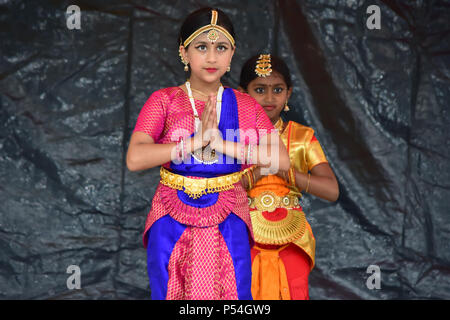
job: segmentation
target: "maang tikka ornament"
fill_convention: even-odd
[[[210,24],[204,26],[198,29],[194,32],[183,42],[183,46],[186,48],[195,38],[204,32],[208,31],[207,38],[212,44],[216,42],[219,37],[219,32],[223,34],[230,42],[233,47],[235,47],[235,41],[231,34],[223,27],[217,24],[218,18],[218,12],[215,10],[211,10],[211,17]]]

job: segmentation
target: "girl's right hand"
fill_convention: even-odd
[[[214,117],[216,117],[216,98],[214,95],[210,95],[206,103],[205,108],[201,116],[201,122],[198,130],[192,138],[193,150],[190,151],[196,150],[209,144],[210,140],[210,135],[207,135],[208,130],[212,130],[214,123]]]

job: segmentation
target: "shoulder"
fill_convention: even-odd
[[[290,127],[289,131],[291,136],[301,140],[305,142],[309,142],[313,139],[314,135],[314,131],[311,127],[305,126],[294,121],[290,121],[289,120],[288,125]]]
[[[163,88],[153,92],[150,97],[150,98],[154,99],[163,100],[171,100],[177,97],[184,92],[178,87],[166,87],[168,88]]]
[[[288,121],[288,123],[292,128],[292,129],[301,131],[310,132],[314,133],[314,129],[311,129],[313,128],[301,124],[294,121]]]

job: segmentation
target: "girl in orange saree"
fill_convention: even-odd
[[[263,108],[278,132],[287,149],[290,160],[290,170],[280,171],[275,175],[264,175],[261,166],[243,175],[243,183],[248,189],[251,220],[256,243],[251,250],[252,258],[252,295],[255,300],[272,300],[309,299],[308,277],[315,264],[315,239],[310,226],[300,205],[299,200],[303,193],[308,193],[333,202],[339,197],[338,185],[334,174],[330,167],[323,151],[311,128],[292,121],[285,122],[280,118],[281,111],[289,112],[288,101],[292,93],[292,86],[288,66],[279,58],[266,53],[249,59],[242,69],[239,90],[252,96]]]

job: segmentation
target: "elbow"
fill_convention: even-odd
[[[331,202],[336,202],[338,200],[339,196],[339,192],[338,190],[335,194],[331,195],[330,199],[328,200]]]
[[[126,160],[126,165],[129,171],[134,172],[139,170],[138,163],[137,165],[136,161],[133,156],[129,153],[127,153]]]
[[[336,181],[335,183],[335,187],[333,189],[332,193],[331,193],[329,201],[334,202],[338,200],[339,196],[339,187]]]

